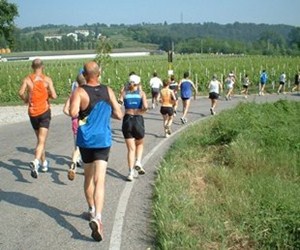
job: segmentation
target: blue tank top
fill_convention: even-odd
[[[190,98],[192,95],[192,85],[190,81],[191,80],[183,80],[181,84],[181,98]]]
[[[142,107],[142,98],[139,90],[132,92],[128,91],[125,93],[124,100],[124,105],[125,109],[141,109]]]
[[[110,118],[111,120],[112,108],[110,102],[107,86],[103,85],[95,86],[84,85],[80,87],[87,91],[90,101],[88,106],[86,110],[79,112],[79,125],[77,135],[77,146],[84,148],[105,148],[110,147],[112,143],[111,127]]]

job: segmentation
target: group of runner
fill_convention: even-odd
[[[101,69],[96,62],[92,61],[86,63],[78,75],[76,81],[72,86],[72,93],[64,105],[63,112],[72,118],[72,129],[74,137],[74,150],[68,172],[68,180],[74,180],[77,166],[83,165],[84,173],[84,191],[90,216],[89,225],[92,231],[91,235],[95,241],[101,241],[103,237],[102,212],[104,200],[105,176],[109,154],[112,143],[112,134],[110,122],[111,118],[122,120],[122,131],[127,149],[128,181],[133,181],[135,173],[142,175],[146,173],[141,163],[144,147],[145,128],[143,115],[148,109],[147,97],[143,90],[140,76],[131,71],[128,79],[117,99],[112,89],[99,81],[101,74]],[[51,78],[43,74],[44,64],[39,58],[32,61],[33,73],[24,78],[19,91],[19,96],[28,106],[28,112],[31,124],[37,137],[34,160],[29,164],[32,178],[38,178],[39,171],[48,172],[49,163],[46,159],[45,150],[45,145],[51,118],[51,112],[49,100],[58,98]],[[159,103],[165,137],[171,136],[173,119],[177,112],[179,97],[179,92],[182,102],[182,115],[180,119],[183,124],[187,123],[187,116],[193,92],[197,95],[197,89],[193,81],[189,79],[189,72],[185,72],[182,79],[177,82],[173,74],[162,81],[155,72],[149,82],[152,96],[152,106],[154,110]],[[210,111],[212,115],[217,114],[215,110],[220,93],[224,89],[221,83],[214,74],[208,86],[211,103]],[[231,99],[233,87],[236,82],[236,76],[231,71],[225,81],[227,88],[226,101]],[[263,94],[267,78],[266,72],[262,71],[259,94]],[[245,98],[248,94],[249,78],[246,74],[243,83]],[[299,74],[296,82],[295,76],[295,88],[299,89]]]

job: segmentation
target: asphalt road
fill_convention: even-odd
[[[149,111],[145,116],[146,137],[143,164],[147,175],[139,177],[132,182],[126,182],[127,169],[126,148],[121,130],[121,121],[113,120],[113,145],[108,165],[106,184],[106,194],[103,214],[104,234],[104,242],[96,242],[90,237],[91,232],[86,219],[87,207],[83,191],[83,170],[78,168],[78,173],[74,181],[68,181],[67,172],[73,145],[70,119],[63,114],[53,117],[46,148],[47,157],[50,161],[50,168],[48,173],[41,173],[37,179],[31,178],[28,164],[33,158],[34,148],[36,141],[29,121],[0,126],[0,245],[0,249],[127,249],[154,249],[155,238],[151,226],[151,205],[152,191],[156,173],[164,154],[180,133],[189,126],[196,122],[209,118],[214,118],[210,114],[209,108],[210,102],[207,97],[199,97],[192,101],[187,124],[182,125],[180,121],[181,112],[175,117],[172,136],[168,138],[163,138],[162,119],[158,108]],[[285,94],[287,95],[271,95],[261,96],[253,95],[246,99],[240,96],[236,96],[230,101],[220,100],[216,112],[233,107],[240,102],[262,102],[286,99],[300,100],[300,95]],[[179,109],[181,111],[181,100]]]

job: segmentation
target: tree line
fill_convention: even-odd
[[[145,23],[133,25],[118,24],[108,25],[102,23],[86,24],[80,26],[58,25],[44,25],[37,27],[28,27],[21,29],[13,26],[13,18],[18,15],[17,7],[13,4],[9,4],[4,0],[0,2],[0,9],[3,17],[0,20],[0,48],[9,48],[13,51],[50,51],[73,50],[95,50],[99,41],[99,34],[108,38],[112,48],[125,48],[129,46],[128,40],[138,43],[140,47],[146,47],[152,44],[156,48],[165,51],[171,50],[178,53],[220,53],[278,55],[300,55],[300,27],[296,27],[288,25],[276,25],[245,23],[236,22],[232,24],[226,24],[224,25],[211,22],[203,23],[178,23],[168,24],[167,22],[156,24]],[[67,34],[79,29],[89,31],[91,35],[85,36],[79,34],[77,40],[72,36],[67,36]],[[61,39],[44,39],[50,35],[60,35]]]

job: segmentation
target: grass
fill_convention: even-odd
[[[300,122],[299,112],[300,102],[279,101],[260,105],[252,103],[241,104],[233,110],[223,112],[208,121],[194,125],[176,141],[162,162],[155,186],[153,206],[154,222],[158,249],[300,249],[300,201],[299,197],[300,187],[299,177],[300,173],[300,135],[298,127]]]

